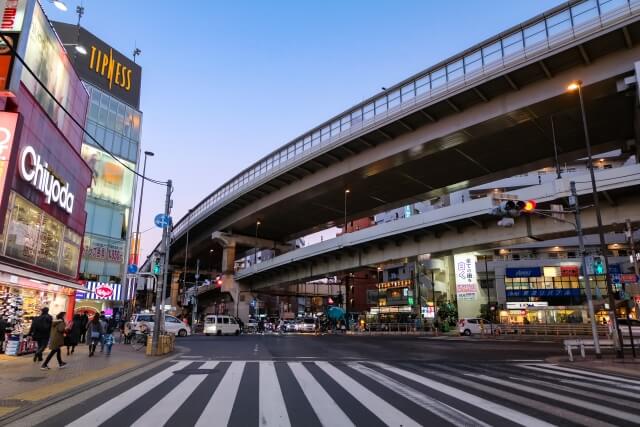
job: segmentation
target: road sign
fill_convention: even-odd
[[[137,265],[133,264],[129,264],[127,269],[128,273],[133,274],[135,274],[138,270],[138,269]]]
[[[167,215],[163,214],[157,214],[154,219],[154,222],[156,226],[160,228],[164,228],[168,226],[171,222],[171,217]]]

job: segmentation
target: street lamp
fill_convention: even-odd
[[[135,237],[135,244],[134,249],[136,252],[135,258],[135,262],[137,265],[140,249],[140,231],[141,211],[143,199],[145,179],[146,167],[147,157],[151,157],[154,156],[154,153],[149,151],[145,151],[144,154],[145,155],[143,165],[142,179],[140,195],[140,199],[138,203],[138,209],[136,230]],[[146,288],[146,281],[145,283],[145,293],[149,292]]]
[[[254,265],[257,265],[257,257],[258,237],[258,229],[261,224],[260,220],[257,220],[256,222],[255,233],[255,238],[254,257]]]
[[[347,231],[347,197],[350,192],[350,190],[349,189],[345,189],[344,194],[344,232],[346,235]]]
[[[577,80],[572,82],[566,87],[569,92],[577,91],[578,94],[584,133],[592,190],[592,195],[594,202],[601,251],[604,259],[606,278],[606,284],[609,300],[609,315],[612,327],[618,337],[616,348],[617,357],[621,358],[624,357],[622,349],[622,337],[616,317],[615,308],[615,299],[609,276],[609,267],[606,242],[605,241],[597,188],[593,166],[593,162],[587,120],[582,91],[582,81]],[[586,276],[588,271],[584,271]]]

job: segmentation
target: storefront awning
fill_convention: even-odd
[[[73,281],[56,278],[45,275],[20,268],[4,264],[0,264],[0,273],[4,281],[11,283],[18,284],[20,276],[37,282],[41,282],[41,284],[48,284],[66,287],[78,290],[84,290],[83,286]]]

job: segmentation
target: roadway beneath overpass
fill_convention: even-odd
[[[431,254],[435,256],[493,248],[534,240],[544,240],[575,235],[575,229],[569,224],[534,215],[519,217],[512,228],[497,227],[497,218],[488,215],[494,203],[488,197],[449,207],[341,235],[334,239],[292,251],[236,273],[235,280],[255,291],[275,286],[316,279],[409,258],[422,254]],[[625,219],[630,218],[634,224],[640,223],[640,165],[636,164],[613,170],[600,171],[597,175],[599,191],[606,193],[610,202],[602,207],[603,221],[608,231],[622,231]],[[512,193],[522,199],[536,199],[541,207],[548,206],[550,202],[562,203],[569,194],[569,182],[574,179],[584,207],[591,203],[591,189],[588,175],[580,175],[520,190]],[[581,217],[585,232],[594,231],[597,225],[593,210],[586,209]]]

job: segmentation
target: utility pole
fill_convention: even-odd
[[[493,334],[493,312],[491,304],[491,287],[489,283],[489,277],[488,268],[487,255],[484,255],[485,275],[487,286],[487,294],[488,300],[487,302],[490,320],[490,332],[492,336]],[[494,279],[495,281],[495,276]]]
[[[162,243],[163,248],[162,253],[164,257],[163,266],[163,275],[162,286],[156,286],[156,305],[152,343],[152,355],[158,355],[158,347],[161,328],[164,333],[164,301],[166,297],[166,288],[168,275],[169,257],[169,238],[170,220],[163,226]],[[172,186],[172,180],[167,180],[167,187],[164,214],[167,220],[170,218]]]
[[[598,359],[602,358],[600,347],[592,296],[587,259],[581,223],[580,208],[576,189],[575,182],[571,180],[570,184],[571,196],[569,203],[574,209],[575,222],[579,243],[579,249],[582,258],[585,287],[585,294],[587,299],[588,311],[592,330],[592,334],[594,342],[594,350]]]
[[[196,261],[195,287],[192,304],[193,308],[192,309],[192,331],[195,332],[196,325],[198,317],[198,281],[200,276],[199,272],[200,264],[200,260],[199,257]]]

